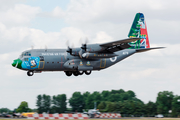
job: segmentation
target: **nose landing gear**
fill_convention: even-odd
[[[34,71],[28,71],[27,74],[29,76],[33,76],[34,75]]]

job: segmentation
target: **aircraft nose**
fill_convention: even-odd
[[[18,62],[14,60],[12,64],[13,67],[15,67],[17,63]]]
[[[12,64],[12,66],[20,69],[23,68],[21,66],[22,62],[23,61],[19,59],[15,59]]]

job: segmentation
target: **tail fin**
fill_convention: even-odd
[[[143,38],[134,42],[129,43],[130,46],[133,46],[129,48],[131,49],[135,49],[146,48],[150,48],[149,40],[148,36],[146,23],[144,17],[143,13],[137,13],[134,19],[133,23],[129,32],[128,37],[136,37]]]

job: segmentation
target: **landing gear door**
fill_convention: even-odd
[[[105,68],[106,66],[106,59],[101,59],[100,62],[100,68]]]

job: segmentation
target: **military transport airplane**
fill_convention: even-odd
[[[146,24],[144,19],[144,15],[141,13],[137,13],[135,17],[127,39],[119,40],[111,42],[99,44],[82,44],[82,47],[78,48],[72,48],[68,47],[68,49],[33,49],[22,52],[22,53],[19,58],[15,60],[11,65],[15,67],[26,71],[28,76],[33,76],[34,73],[40,73],[43,71],[64,71],[67,76],[71,76],[72,74],[75,76],[82,75],[84,72],[87,76],[91,74],[91,71],[100,70],[107,68],[128,57],[136,53],[145,52],[154,49],[159,49],[164,47],[162,47],[150,48],[150,44],[149,42]]]

